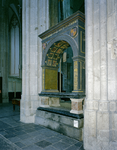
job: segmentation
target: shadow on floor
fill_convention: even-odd
[[[16,106],[15,112],[14,110],[13,112],[13,107],[11,103],[7,104],[0,104],[0,150],[84,150],[83,145],[83,143],[76,140],[68,137],[56,132],[39,125],[37,125],[30,123],[27,124],[20,122],[20,115],[19,106]]]

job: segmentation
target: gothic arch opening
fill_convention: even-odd
[[[72,49],[69,43],[64,40],[60,40],[52,44],[52,45],[47,52],[44,59],[45,61],[45,62],[44,66],[42,67],[47,69],[44,69],[45,79],[43,79],[43,89],[44,91],[49,90],[56,90],[56,92],[69,92],[69,93],[73,91],[73,58],[72,60],[73,54]],[[44,44],[43,45],[44,47]]]

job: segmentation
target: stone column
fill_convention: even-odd
[[[5,103],[9,101],[8,98],[8,17],[7,10],[5,6],[1,6],[0,4],[0,75],[2,78],[2,102]]]
[[[21,105],[20,120],[27,123],[30,122],[34,122],[35,115],[37,107],[39,107],[39,98],[38,93],[40,93],[42,89],[42,71],[41,67],[42,53],[42,48],[41,39],[38,38],[38,35],[48,29],[49,21],[49,11],[48,6],[49,8],[48,0],[23,0],[22,3],[22,92]]]
[[[86,35],[86,88],[86,96],[85,103],[86,103],[84,111],[84,146],[85,150],[111,150],[117,149],[117,91],[117,45],[117,8],[117,1],[103,0],[85,0],[85,4],[86,22],[85,27],[86,31],[85,35]]]

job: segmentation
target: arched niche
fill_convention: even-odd
[[[45,52],[44,56],[43,54],[43,59],[44,59],[42,67],[43,69],[43,91],[58,92],[58,83],[59,85],[58,78],[59,80],[58,73],[58,69],[60,60],[63,56],[64,51],[70,47],[70,44],[64,40],[61,40],[55,42],[56,38],[53,43],[50,47],[47,52]],[[57,39],[58,40],[58,37]]]
[[[42,62],[42,66],[45,65],[45,59],[48,52],[51,48],[51,46],[52,48],[54,44],[55,46],[55,44],[63,41],[63,44],[66,45],[68,44],[68,47],[71,46],[73,53],[73,57],[78,56],[78,50],[79,46],[78,48],[78,43],[71,37],[68,35],[59,35],[61,36],[57,36],[49,42],[47,46],[44,50],[42,56],[43,54],[42,59],[43,57]],[[45,44],[46,47],[46,43],[44,43],[43,42],[43,46]],[[64,49],[65,50],[67,47]]]

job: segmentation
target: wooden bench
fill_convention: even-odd
[[[20,105],[20,99],[16,98],[14,98],[13,100],[12,98],[13,109],[15,112],[15,105],[21,106]]]

